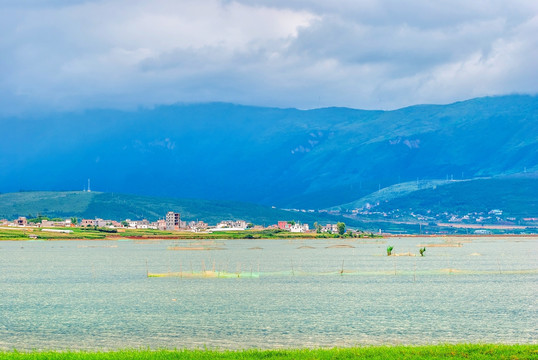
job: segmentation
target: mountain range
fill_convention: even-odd
[[[512,95],[472,99],[448,105],[419,105],[391,111],[372,111],[343,108],[329,108],[305,110],[256,107],[219,103],[197,104],[180,104],[132,110],[93,110],[0,118],[3,134],[0,146],[0,192],[16,192],[22,190],[83,190],[91,182],[91,189],[106,192],[166,197],[240,201],[282,208],[315,209],[332,208],[351,203],[395,185],[419,181],[437,181],[439,186],[455,181],[538,173],[538,96]],[[530,195],[536,194],[531,186]]]

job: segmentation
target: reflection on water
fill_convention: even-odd
[[[448,241],[444,238],[395,238],[376,241],[323,239],[305,240],[153,241],[96,241],[0,242],[0,349],[107,349],[131,347],[172,348],[250,348],[349,346],[363,344],[422,344],[446,342],[538,343],[537,308],[537,238],[473,238]],[[194,274],[259,274],[255,276],[194,276]],[[394,246],[393,254],[402,256],[386,256],[387,245]],[[419,257],[419,247],[426,247],[425,257]],[[156,273],[163,277],[147,277]]]

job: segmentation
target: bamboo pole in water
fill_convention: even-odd
[[[293,260],[294,259],[290,259],[292,273],[293,277],[295,274],[294,273]]]

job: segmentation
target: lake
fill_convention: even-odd
[[[383,239],[244,240],[194,241],[161,240],[149,241],[0,241],[0,349],[70,349],[165,348],[216,348],[223,349],[320,347],[389,344],[479,343],[538,343],[538,245],[538,237],[475,237],[461,238],[404,237]],[[425,257],[419,257],[419,245],[426,246]],[[396,256],[386,256],[386,249],[390,244]],[[218,274],[214,278],[203,274]]]

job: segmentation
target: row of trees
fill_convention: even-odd
[[[56,217],[57,218],[52,217],[52,218],[45,215],[42,215],[38,213],[36,217],[32,217],[34,216],[32,214],[28,214],[27,217],[27,221],[30,223],[40,223],[43,221],[48,221],[61,222],[65,219]],[[77,224],[79,220],[75,217],[71,217],[70,219],[72,224]]]

